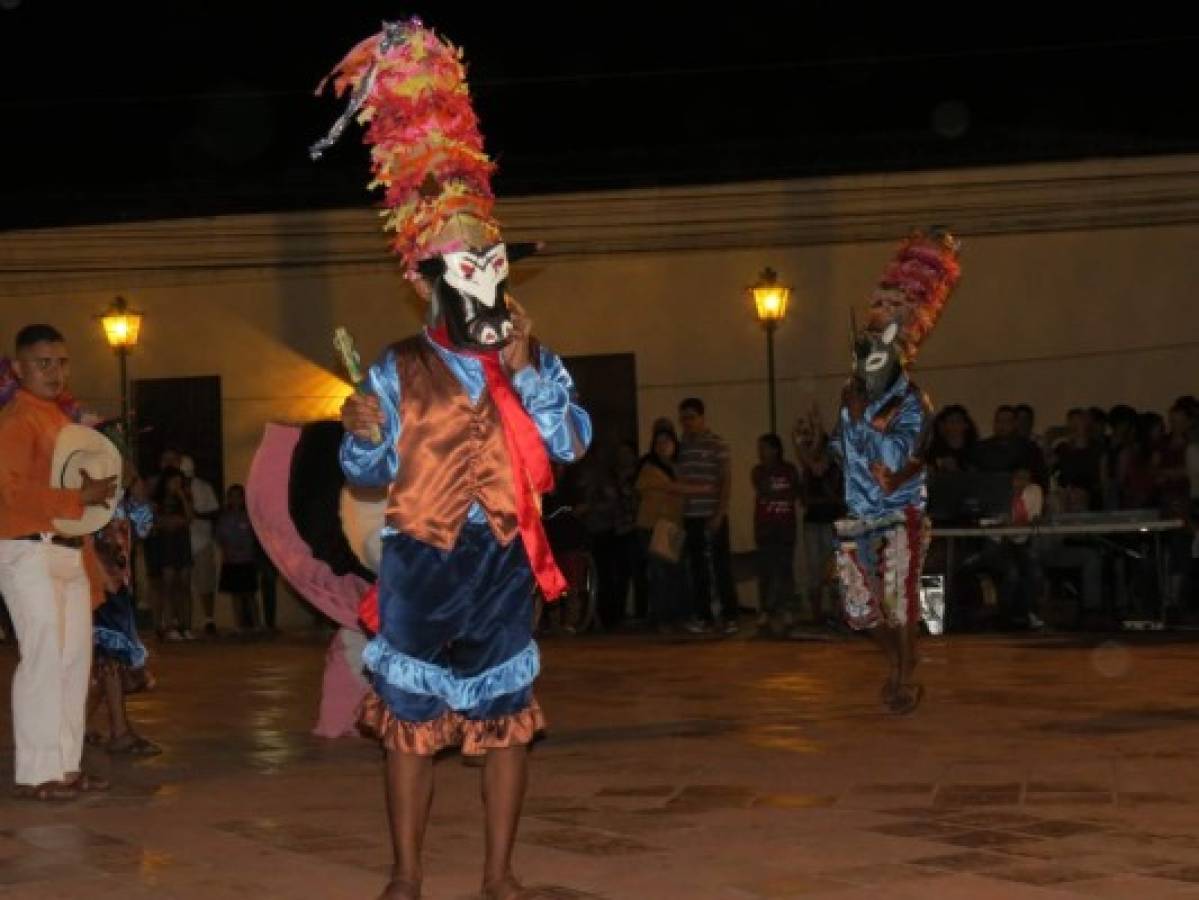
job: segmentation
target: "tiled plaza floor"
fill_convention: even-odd
[[[551,735],[535,749],[533,779],[518,852],[518,870],[541,898],[969,898],[1139,898],[1199,895],[1199,644],[1182,635],[1148,635],[1131,642],[1072,636],[953,637],[924,644],[927,703],[911,718],[893,718],[876,708],[880,674],[871,648],[859,640],[786,644],[745,639],[675,644],[637,637],[546,641],[539,695],[551,721]],[[375,898],[389,864],[377,750],[365,740],[323,741],[309,736],[325,647],[317,639],[295,638],[258,644],[219,642],[164,648],[154,656],[161,687],[132,705],[145,733],[165,745],[164,756],[137,762],[90,757],[117,782],[111,794],[65,807],[0,798],[0,898]],[[437,768],[438,792],[428,843],[426,897],[455,899],[473,897],[482,860],[477,771],[450,755]],[[0,648],[0,672],[6,682],[16,654]],[[0,762],[11,777],[11,745]]]

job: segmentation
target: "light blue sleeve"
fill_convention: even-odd
[[[366,487],[385,487],[395,479],[399,466],[398,441],[401,426],[399,414],[400,388],[395,352],[390,347],[370,368],[365,381],[366,393],[377,397],[386,420],[380,427],[382,439],[378,444],[358,438],[350,433],[346,433],[341,444],[339,460],[347,481],[354,485]]]
[[[916,455],[926,419],[924,405],[917,391],[909,391],[903,400],[899,410],[884,432],[874,427],[866,417],[856,423],[851,420],[847,412],[843,408],[840,420],[840,428],[843,436],[868,463],[881,462],[893,472],[898,472]]]
[[[128,498],[124,505],[125,513],[131,524],[131,528],[136,537],[143,539],[152,531],[154,518],[152,505],[148,502],[138,501]]]
[[[828,446],[829,451],[835,462],[844,470],[847,460],[844,442],[844,421],[846,417],[845,409],[838,410],[837,422],[832,433],[829,437]]]
[[[578,403],[574,383],[559,357],[544,347],[540,347],[540,370],[530,365],[513,376],[513,385],[520,397],[524,407],[536,425],[552,460],[563,463],[575,462],[582,457],[591,443],[592,427],[589,415]]]

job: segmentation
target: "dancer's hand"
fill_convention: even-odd
[[[80,498],[85,506],[107,506],[109,501],[115,496],[117,476],[113,476],[93,480],[86,471],[81,469],[80,473],[81,479]]]
[[[851,421],[858,422],[863,418],[867,405],[867,400],[856,380],[850,380],[842,391],[842,405],[847,409]]]
[[[514,373],[519,372],[531,364],[530,338],[532,330],[532,321],[525,310],[509,293],[506,298],[513,326],[513,331],[509,344],[501,351],[504,362],[510,371]]]
[[[799,416],[793,430],[792,439],[795,446],[801,453],[810,452],[815,446],[817,434],[816,428],[810,416]]]
[[[377,429],[384,424],[385,419],[377,397],[355,392],[346,398],[341,409],[341,420],[344,428],[358,438],[364,440],[370,440]]]
[[[809,413],[809,418],[814,434],[817,439],[825,437],[827,433],[823,423],[822,416],[819,405],[816,401],[813,401]]]

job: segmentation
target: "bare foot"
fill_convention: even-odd
[[[421,894],[421,887],[419,883],[397,879],[392,879],[377,900],[420,900]]]
[[[515,876],[510,874],[499,881],[484,885],[481,895],[481,900],[519,900],[526,895],[524,889]]]
[[[896,696],[900,688],[900,679],[898,674],[893,672],[888,677],[884,682],[880,691],[880,701],[884,708],[892,708],[896,701]]]
[[[915,711],[920,704],[924,694],[924,687],[920,684],[909,684],[900,686],[895,695],[895,699],[890,708],[892,712],[898,715],[908,715]]]

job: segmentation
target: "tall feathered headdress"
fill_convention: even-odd
[[[391,245],[411,275],[421,260],[468,247],[484,247],[499,240],[499,226],[492,213],[494,198],[490,182],[495,165],[483,151],[483,142],[467,85],[461,50],[438,37],[416,17],[406,21],[385,23],[381,32],[357,44],[317,89],[318,95],[331,78],[338,97],[350,90],[349,105],[325,138],[313,145],[310,152],[315,160],[338,139],[352,118],[367,126],[364,141],[371,146],[372,181],[369,187],[384,189],[385,229],[394,233]]]
[[[897,342],[903,364],[909,364],[916,356],[920,346],[934,327],[960,277],[958,257],[960,242],[948,232],[934,227],[926,232],[917,230],[902,242],[884,272],[871,298],[868,328],[881,331],[894,321],[899,327]]]

